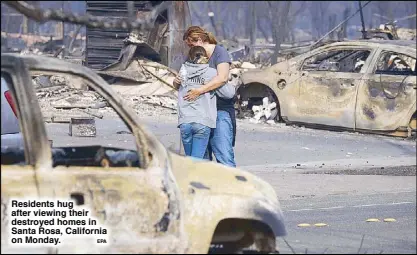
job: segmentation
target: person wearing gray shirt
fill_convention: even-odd
[[[217,69],[209,67],[207,55],[203,47],[195,46],[190,49],[187,61],[182,65],[180,70],[181,82],[178,93],[178,126],[180,129],[181,137],[184,148],[185,154],[196,158],[203,158],[207,148],[210,136],[211,129],[216,127],[217,112],[215,91],[208,92],[201,95],[194,101],[186,101],[183,98],[190,89],[197,88],[205,84],[217,75]],[[226,87],[224,91],[220,91],[220,93],[229,93]]]

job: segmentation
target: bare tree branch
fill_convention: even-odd
[[[250,8],[249,6],[251,13],[250,11],[251,21],[250,37],[250,41],[251,45],[254,45],[256,43],[257,33],[257,24],[256,19],[257,21],[256,12],[256,4],[257,3],[253,2],[251,3],[250,4]]]
[[[335,27],[330,31],[328,32],[324,35],[318,40],[309,47],[312,48],[320,42],[331,33],[337,29],[350,19],[356,15],[359,11],[359,9],[357,9],[357,11],[353,14],[344,20]],[[362,7],[363,8],[367,6],[371,1],[367,1]]]
[[[316,2],[311,2],[311,6],[310,11],[312,15],[312,22],[314,26],[315,32],[316,30],[316,35],[319,37],[323,35],[324,31],[327,27],[324,26],[327,22],[327,20],[325,20],[327,12],[328,6],[328,2],[324,2],[318,1]]]
[[[266,30],[265,26],[261,23],[262,19],[263,18],[258,18],[257,21],[257,26],[265,39],[266,42],[268,42],[269,36],[268,37],[268,32]]]
[[[273,40],[274,43],[276,43],[277,34],[277,30],[276,28],[280,25],[276,23],[278,22],[274,22],[273,17],[274,17],[273,12],[274,8],[275,9],[272,1],[267,1],[269,12],[269,19],[271,23],[271,28]]]
[[[203,15],[200,11],[199,13],[199,8],[195,8],[194,4],[199,3],[197,2],[189,2],[189,4],[190,12],[194,14],[198,21],[200,25],[200,26],[204,26],[204,22]],[[204,3],[200,3],[198,4],[202,4]],[[203,9],[202,7],[201,9]]]
[[[272,22],[272,30],[274,41],[275,46],[274,48],[274,52],[272,56],[271,63],[272,65],[277,63],[279,52],[281,48],[281,44],[283,40],[282,36],[278,36],[279,34],[283,34],[285,35],[288,28],[288,16],[290,11],[291,5],[291,1],[279,2],[275,3],[277,4],[282,3],[283,6],[279,8],[278,7],[273,5],[272,1],[267,1],[267,2],[269,6],[269,10],[270,18]],[[273,21],[274,16],[278,17],[278,21]],[[279,9],[279,13],[280,14],[276,15],[278,11]]]
[[[297,9],[299,10],[294,11],[290,16],[294,17],[299,15],[300,14],[305,11],[306,7],[305,9],[306,5],[306,1],[301,1],[298,3],[301,3],[301,6]]]
[[[267,43],[270,36],[270,34],[273,38],[272,29],[272,25],[273,21],[270,14],[269,9],[270,4],[268,2],[264,2],[262,3],[258,3],[257,10],[257,27],[264,37]],[[267,15],[264,14],[267,13]]]
[[[219,25],[222,31],[223,39],[226,40],[231,36],[226,32],[226,28],[227,24],[226,19],[227,16],[230,16],[229,10],[229,2],[225,2],[227,1],[223,2],[217,2],[217,8],[216,8],[218,13],[221,14]]]
[[[304,12],[306,8],[306,1],[300,1],[300,7],[295,11],[289,15],[287,23],[287,31],[286,29],[288,39],[293,43],[295,40],[294,29],[295,21],[297,18],[297,16]]]
[[[217,17],[216,18],[216,25],[218,28],[216,29],[220,32],[221,29],[221,37],[226,40],[226,36],[225,32],[223,15],[221,13],[221,8],[227,9],[226,4],[228,3],[226,2],[220,2],[214,1],[214,4]]]
[[[164,11],[168,9],[171,4],[171,1],[166,1],[155,7],[145,19],[137,19],[132,22],[127,18],[110,20],[107,18],[96,17],[88,14],[81,16],[69,13],[65,13],[62,11],[49,9],[45,10],[41,10],[36,8],[24,1],[4,1],[4,3],[21,13],[27,17],[41,23],[44,23],[48,21],[57,21],[83,25],[90,28],[103,28],[107,29],[112,28],[120,28],[129,30],[145,28],[146,29],[152,28],[157,17]]]
[[[219,32],[217,26],[214,16],[209,16],[210,20],[212,26],[216,37],[220,36],[219,35]],[[210,13],[213,13],[214,7],[212,6],[216,3],[212,3],[215,1],[208,1],[208,9]],[[217,15],[216,18],[218,18]]]

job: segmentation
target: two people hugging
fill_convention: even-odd
[[[174,81],[174,86],[178,88],[178,105],[179,111],[178,124],[185,153],[188,156],[211,160],[213,153],[218,163],[232,167],[236,167],[234,153],[234,149],[236,133],[236,120],[234,106],[235,89],[233,85],[228,83],[230,65],[231,61],[230,57],[226,49],[219,45],[213,35],[202,28],[198,26],[190,26],[184,34],[183,40],[190,48],[186,62],[182,65],[179,74]]]

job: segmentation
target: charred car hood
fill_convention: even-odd
[[[208,193],[215,194],[231,195],[252,197],[261,197],[267,199],[274,204],[278,204],[278,201],[276,193],[272,186],[258,177],[243,170],[229,167],[216,163],[180,156],[176,154],[170,153],[173,173],[182,192],[187,192],[191,189],[203,190]]]
[[[243,84],[260,83],[271,86],[271,81],[273,81],[281,75],[286,75],[284,74],[292,72],[293,67],[297,62],[297,58],[292,59],[280,62],[272,66],[262,69],[255,69],[249,70],[241,75],[241,80]]]

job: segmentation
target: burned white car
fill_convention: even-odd
[[[309,52],[279,63],[263,70],[252,70],[242,74],[243,85],[239,87],[238,93],[240,113],[247,111],[251,112],[253,106],[261,105],[264,98],[268,98],[267,104],[273,103],[277,106],[271,108],[266,118],[284,122],[334,130],[345,130],[375,133],[405,137],[415,135],[416,129],[416,46],[415,41],[384,40],[363,40],[338,42],[319,47]]]

